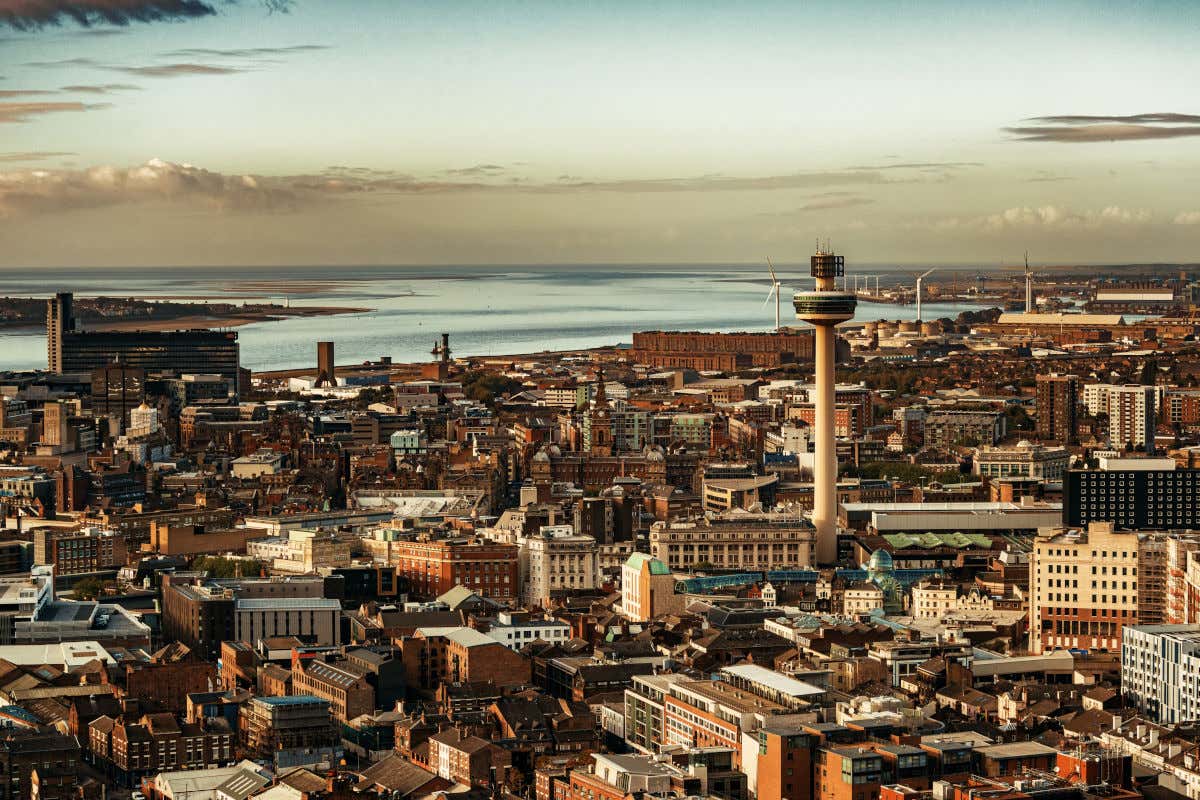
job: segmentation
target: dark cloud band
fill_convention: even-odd
[[[1005,132],[1013,136],[1019,141],[1073,143],[1094,143],[1120,141],[1155,140],[1200,136],[1200,115],[1166,112],[1156,112],[1130,115],[1060,115],[1031,118],[1022,125],[1004,128]]]

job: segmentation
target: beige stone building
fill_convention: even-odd
[[[815,533],[810,523],[794,514],[754,514],[740,513],[687,522],[656,522],[650,530],[650,550],[652,555],[673,569],[682,570],[697,564],[709,564],[718,569],[765,570],[807,568],[813,564]]]
[[[537,535],[522,538],[519,543],[519,558],[522,569],[522,595],[528,606],[544,605],[552,591],[567,589],[595,589],[599,575],[599,550],[596,540],[590,536],[575,534],[572,525],[542,526]]]
[[[1079,649],[1119,653],[1124,626],[1138,623],[1139,589],[1139,536],[1136,532],[1116,531],[1111,523],[1092,523],[1084,530],[1073,528],[1052,528],[1039,530],[1030,557],[1030,651],[1036,654],[1057,649]]]

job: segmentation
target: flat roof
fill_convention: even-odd
[[[758,665],[746,664],[723,667],[721,672],[752,682],[761,684],[772,690],[794,697],[803,697],[824,694],[824,690],[810,684]]]
[[[248,598],[236,600],[236,610],[277,610],[281,611],[313,609],[326,610],[341,610],[341,605],[338,600],[325,598]]]
[[[472,628],[464,626],[455,626],[451,627],[419,627],[416,631],[427,638],[437,636],[445,638],[465,647],[469,647],[499,644],[496,640]]]
[[[82,641],[50,644],[8,645],[0,646],[0,658],[19,666],[63,665],[68,671],[96,659],[108,664],[115,664],[116,660],[112,656],[98,641]]]
[[[1054,748],[1032,741],[989,745],[975,748],[977,752],[987,757],[1003,759],[1032,757],[1055,754],[1059,751]]]

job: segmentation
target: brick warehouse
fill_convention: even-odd
[[[785,364],[811,361],[813,354],[813,337],[810,331],[785,330],[780,332],[746,333],[713,333],[694,331],[643,331],[633,333],[632,357],[635,362],[657,367],[676,367],[700,370],[733,370],[754,367],[775,367]]]

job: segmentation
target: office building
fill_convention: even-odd
[[[188,373],[217,373],[231,383],[236,391],[240,390],[239,351],[236,332],[201,329],[176,331],[77,331],[72,310],[72,294],[61,293],[48,302],[47,324],[48,368],[55,373],[91,373],[116,361],[147,372]]]
[[[713,516],[697,521],[655,522],[650,530],[650,554],[670,569],[685,571],[700,565],[711,565],[714,570],[750,570],[804,569],[814,566],[816,531],[810,522],[795,515],[759,513]]]
[[[499,600],[517,600],[519,595],[518,550],[516,545],[494,543],[468,537],[437,539],[425,535],[414,539],[390,542],[388,559],[399,574],[407,578],[414,595],[433,599],[460,584],[483,596]]]
[[[1007,418],[1003,413],[986,411],[938,410],[927,414],[924,424],[924,446],[946,450],[962,444],[975,445],[997,445],[1007,434]]]
[[[1080,382],[1078,376],[1070,375],[1049,374],[1036,376],[1036,430],[1039,440],[1068,444],[1076,444],[1078,439],[1077,435]]]
[[[73,294],[68,292],[60,292],[47,302],[47,312],[46,316],[48,369],[52,373],[61,374],[66,371],[63,366],[63,349],[64,337],[66,333],[75,331],[76,325],[73,313]]]
[[[92,416],[112,419],[113,423],[110,430],[115,434],[123,433],[129,425],[131,412],[145,401],[146,370],[133,367],[121,362],[116,362],[93,370],[91,380],[91,396]]]
[[[1091,523],[1086,529],[1054,528],[1039,531],[1030,554],[1030,650],[1036,654],[1058,649],[1080,649],[1092,651],[1117,652],[1121,645],[1123,627],[1138,623],[1139,591],[1139,535],[1133,532],[1118,531],[1109,523]]]
[[[1110,522],[1121,530],[1183,530],[1200,528],[1200,469],[1162,469],[1163,463],[1156,459],[1144,459],[1147,468],[1140,468],[1135,459],[1122,460],[1121,469],[1097,470],[1069,470],[1064,483],[1064,525],[1081,526],[1093,521]]]
[[[34,564],[54,566],[55,575],[80,575],[112,570],[125,566],[127,559],[126,541],[122,536],[94,529],[80,530],[46,527],[34,529]]]
[[[1026,478],[1046,482],[1061,482],[1070,462],[1070,454],[1065,447],[1049,447],[1023,440],[1014,446],[982,446],[977,449],[973,461],[974,474],[994,478]]]
[[[1121,656],[1121,690],[1127,703],[1148,719],[1166,725],[1179,723],[1200,718],[1200,625],[1192,624],[1172,625],[1135,625],[1124,628]]]
[[[563,593],[568,590],[590,590],[598,586],[599,568],[599,546],[593,537],[575,533],[571,526],[541,526],[538,534],[520,540],[523,594],[524,602],[529,606],[546,606],[553,593]]]
[[[675,594],[676,579],[665,562],[648,554],[634,552],[621,568],[621,598],[617,607],[618,613],[634,622],[643,622],[665,614],[681,612],[684,607],[684,595]]]
[[[341,645],[340,602],[324,597],[325,585],[321,577],[262,578],[240,579],[194,584],[167,583],[163,588],[163,632],[165,637],[181,642],[206,659],[217,660],[223,640],[254,642],[279,636],[293,636],[321,645]]]
[[[74,443],[70,434],[69,418],[71,410],[69,404],[59,401],[50,401],[43,406],[43,431],[41,440],[43,444],[58,448],[73,449]]]
[[[539,615],[524,611],[520,612],[503,611],[498,613],[495,621],[490,623],[484,633],[499,643],[513,650],[518,650],[535,641],[554,644],[563,644],[571,638],[571,626],[567,623],[546,615]]]

